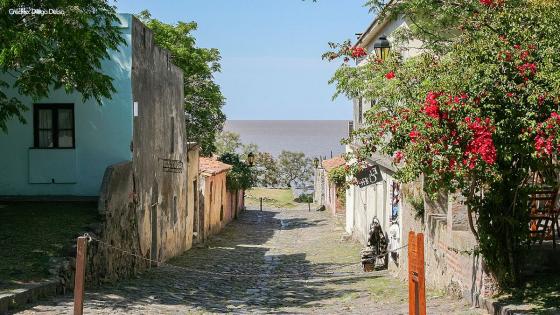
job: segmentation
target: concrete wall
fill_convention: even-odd
[[[165,260],[183,252],[190,247],[190,239],[188,235],[192,233],[193,213],[189,213],[187,205],[187,148],[184,111],[183,106],[183,75],[181,70],[172,64],[171,54],[155,45],[152,32],[134,17],[132,21],[132,43],[133,50],[132,61],[132,98],[138,108],[138,112],[133,119],[133,170],[135,189],[138,198],[137,223],[140,230],[139,242],[142,255],[160,260]]]
[[[113,77],[113,84],[117,92],[113,94],[111,99],[103,99],[101,106],[92,100],[83,102],[81,94],[77,93],[68,94],[60,89],[52,91],[48,97],[34,101],[29,97],[19,95],[15,89],[1,89],[10,97],[18,97],[29,110],[23,114],[28,123],[22,124],[16,120],[8,121],[8,134],[0,133],[0,147],[3,151],[0,157],[0,196],[29,196],[52,195],[98,196],[105,169],[110,165],[131,159],[130,143],[132,139],[132,92],[131,88],[132,46],[132,17],[128,14],[122,14],[119,25],[126,44],[119,46],[118,50],[109,52],[109,59],[102,61],[102,72]],[[75,149],[34,149],[33,120],[33,103],[41,104],[66,103],[74,103]],[[2,74],[2,79],[11,83],[13,79],[9,74]],[[45,179],[40,183],[32,179],[37,177]]]

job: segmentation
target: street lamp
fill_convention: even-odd
[[[316,156],[313,161],[313,164],[316,169],[318,168],[319,164],[319,160]]]
[[[386,35],[383,35],[379,37],[379,38],[374,44],[374,50],[377,58],[383,61],[385,61],[387,57],[389,54],[391,47],[390,43],[387,39]]]
[[[247,162],[249,166],[253,166],[255,158],[254,154],[252,153],[254,152],[249,152],[247,156]]]

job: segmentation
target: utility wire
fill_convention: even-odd
[[[271,277],[280,278],[295,278],[317,276],[340,277],[358,275],[354,272],[336,272],[332,271],[328,272],[300,272],[276,274],[257,274],[237,273],[210,271],[169,264],[159,260],[155,260],[141,256],[129,250],[123,249],[108,243],[92,236],[86,233],[83,236],[87,238],[89,242],[96,242],[105,247],[122,253],[135,258],[149,262],[158,266],[165,266],[191,272],[215,276],[232,277],[255,278]],[[389,253],[396,252],[408,246],[407,244],[394,250],[387,251],[374,257],[377,259],[384,257]],[[362,261],[350,263],[340,266],[342,268],[359,265]]]

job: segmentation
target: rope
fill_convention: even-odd
[[[159,260],[155,260],[141,256],[128,250],[126,250],[110,244],[92,236],[86,233],[83,236],[87,238],[89,242],[96,242],[103,246],[117,251],[135,258],[149,262],[158,266],[164,266],[191,272],[215,276],[233,277],[254,278],[272,277],[277,278],[294,278],[303,276],[308,277],[313,275],[317,276],[342,277],[346,276],[357,275],[355,272],[308,272],[287,273],[279,274],[254,274],[238,273],[222,272],[202,270],[169,264]],[[394,250],[385,252],[374,257],[377,259],[384,257],[389,253],[396,252],[408,246],[407,244]],[[338,268],[344,268],[350,266],[360,265],[362,261],[345,264]]]

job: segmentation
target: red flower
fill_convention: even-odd
[[[358,58],[365,57],[367,54],[364,48],[360,47],[353,47],[352,50],[351,54],[353,58]]]
[[[456,160],[453,158],[452,157],[449,161],[449,169],[452,170],[455,168],[456,164]]]
[[[465,120],[469,129],[473,132],[473,136],[467,145],[465,152],[465,156],[467,159],[468,167],[472,169],[474,168],[478,157],[479,157],[488,164],[494,164],[497,157],[497,152],[492,137],[493,128],[488,117],[483,123],[480,118],[476,118],[473,122],[468,116]]]
[[[437,119],[439,119],[440,115],[440,112],[439,103],[437,99],[439,97],[443,94],[441,93],[431,91],[426,95],[425,105],[424,109],[422,111],[428,116]]]
[[[440,115],[439,107],[436,105],[427,105],[424,109],[423,111],[427,116],[438,119]]]
[[[392,71],[388,72],[385,76],[385,78],[389,80],[395,78],[395,73]]]
[[[399,162],[403,159],[404,155],[401,151],[397,151],[395,154],[394,158],[394,162],[397,163],[401,163]]]
[[[521,76],[535,75],[535,74],[537,70],[536,64],[532,63],[526,63],[524,64],[517,67],[517,68]]]
[[[415,143],[417,138],[419,137],[420,133],[418,131],[414,130],[410,131],[409,135],[411,142]]]
[[[487,6],[492,6],[493,4],[493,0],[479,0],[480,3]]]

